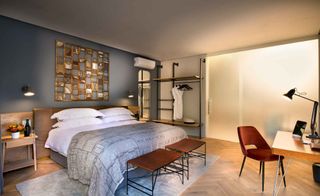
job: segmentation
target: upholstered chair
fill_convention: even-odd
[[[247,157],[256,160],[260,162],[260,165],[259,174],[263,173],[262,174],[262,193],[264,190],[265,166],[265,162],[272,161],[277,161],[279,156],[274,154],[273,155],[272,150],[268,144],[264,139],[262,136],[255,127],[251,126],[241,126],[237,128],[240,145],[242,152],[244,156],[239,175],[239,177],[241,176],[244,165]],[[284,171],[283,162],[284,157],[282,156],[281,155],[280,160],[282,175],[284,175]],[[247,148],[248,145],[252,145],[256,147],[254,148]],[[284,185],[286,188],[286,181],[284,176],[283,179]]]

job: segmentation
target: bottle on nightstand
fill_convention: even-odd
[[[24,136],[26,137],[30,136],[31,132],[31,127],[29,123],[29,119],[26,119],[25,129],[24,132]]]

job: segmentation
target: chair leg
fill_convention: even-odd
[[[261,173],[261,171],[262,167],[261,169],[262,163],[262,161],[260,161],[259,174],[260,176]]]
[[[284,187],[286,187],[286,180],[284,174],[285,173],[283,163],[283,159],[280,160],[282,174],[283,178]]]
[[[266,162],[262,161],[262,192],[264,192],[264,185],[265,171],[265,163]]]
[[[246,160],[246,156],[244,156],[243,161],[241,167],[240,173],[239,174],[239,178],[241,176],[244,165]]]

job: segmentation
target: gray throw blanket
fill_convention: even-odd
[[[81,132],[74,136],[68,150],[68,173],[70,178],[80,181],[81,183],[89,185],[88,195],[99,196],[114,195],[118,185],[122,182],[124,173],[126,170],[126,162],[131,159],[160,148],[164,148],[164,146],[179,141],[187,136],[184,130],[179,127],[155,123],[144,123],[140,124],[128,125],[86,132]]]

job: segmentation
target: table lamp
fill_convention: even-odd
[[[317,114],[318,102],[316,101],[303,96],[300,94],[295,92],[298,90],[295,88],[294,88],[290,90],[285,94],[282,96],[284,96],[290,100],[292,100],[294,95],[299,97],[310,101],[314,103],[313,106],[312,114],[311,119],[311,123],[310,127],[311,131],[311,135],[307,136],[308,138],[315,139],[320,139],[316,132],[316,118]]]

